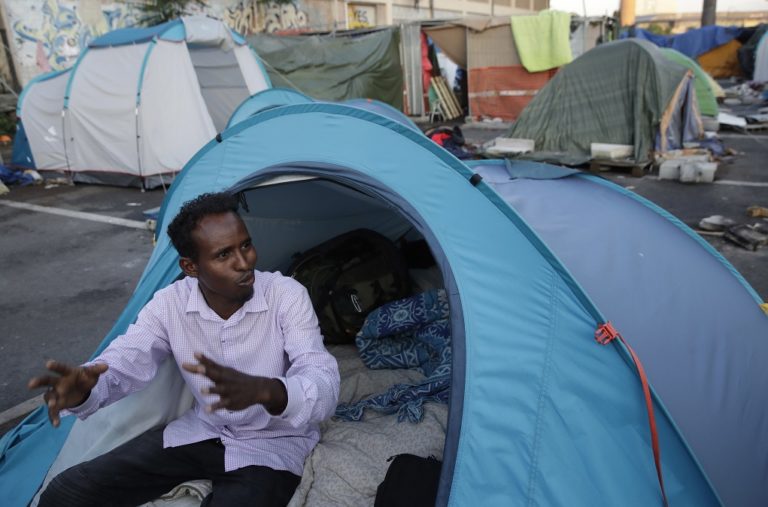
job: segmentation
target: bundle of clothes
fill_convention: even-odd
[[[448,299],[444,289],[435,289],[385,304],[369,314],[355,340],[362,361],[370,369],[390,369],[413,368],[427,376],[422,382],[411,384],[395,384],[385,392],[348,404],[339,404],[335,416],[343,420],[358,421],[363,419],[365,408],[387,414],[396,413],[398,421],[420,422],[423,416],[423,404],[427,402],[448,403],[450,392],[451,362],[451,338]]]

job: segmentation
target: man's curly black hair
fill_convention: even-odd
[[[231,212],[238,213],[239,202],[237,197],[227,192],[206,193],[184,203],[179,212],[169,225],[167,231],[173,245],[181,256],[196,260],[198,255],[197,245],[192,237],[192,232],[197,226],[201,219],[209,215]]]

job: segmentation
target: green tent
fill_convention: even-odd
[[[548,152],[550,160],[565,160],[577,157],[589,157],[591,143],[629,144],[634,147],[632,159],[638,163],[649,161],[653,151],[664,151],[681,147],[683,142],[698,139],[704,133],[692,86],[692,73],[685,67],[667,59],[656,45],[643,40],[626,39],[597,46],[562,68],[531,101],[506,137],[534,139],[536,152]]]
[[[676,50],[671,48],[660,48],[665,57],[673,61],[690,69],[694,74],[694,85],[700,113],[707,116],[717,116],[718,112],[718,107],[716,99],[710,84],[710,79],[708,75],[695,61]]]
[[[317,100],[342,101],[357,98],[377,99],[401,110],[403,106],[403,79],[399,48],[399,31],[396,27],[377,30],[362,30],[339,32],[333,34],[284,36],[261,34],[250,35],[247,39],[265,64],[273,86],[294,89]]]

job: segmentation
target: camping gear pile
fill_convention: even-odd
[[[17,103],[18,131],[14,141],[13,166],[65,172],[75,181],[151,188],[168,184],[197,150],[223,129],[234,109],[251,94],[270,87],[269,79],[256,56],[241,37],[220,21],[201,16],[184,18],[149,28],[127,28],[113,31],[93,40],[82,53],[72,68],[39,76],[24,88]]]
[[[157,245],[132,298],[99,349],[125,330],[154,292],[179,277],[178,255],[164,232],[184,202],[201,193],[227,189],[242,196],[244,218],[259,253],[258,270],[286,270],[294,255],[354,229],[368,228],[394,241],[404,237],[426,242],[435,261],[436,275],[419,290],[444,289],[448,299],[452,362],[449,406],[425,402],[422,423],[397,422],[397,414],[323,423],[323,438],[306,462],[304,476],[291,505],[370,504],[394,454],[410,453],[442,460],[436,505],[507,504],[521,501],[543,505],[641,505],[765,505],[768,501],[768,405],[754,402],[768,397],[768,320],[758,295],[727,261],[685,225],[643,198],[605,180],[577,171],[532,162],[481,161],[464,164],[402,121],[349,105],[309,102],[263,109],[224,131],[192,157],[167,194],[157,223]],[[40,486],[61,470],[121,444],[149,427],[163,424],[189,408],[191,401],[175,365],[168,363],[149,387],[79,422],[67,417],[54,431],[42,406],[0,441],[0,488],[13,505],[27,505]],[[364,367],[353,344],[330,346],[342,366],[341,402],[350,404],[400,383],[417,383],[425,377],[415,370],[372,370]],[[648,107],[661,114],[656,101],[661,88],[647,94]],[[645,57],[634,62],[652,72],[653,64]]]

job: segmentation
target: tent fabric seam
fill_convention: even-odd
[[[550,307],[552,310],[548,323],[547,342],[544,365],[542,373],[541,382],[537,403],[537,407],[536,422],[534,428],[534,438],[528,487],[527,505],[535,505],[534,499],[537,476],[539,472],[539,452],[541,441],[543,418],[544,404],[544,400],[548,393],[549,381],[552,365],[552,354],[554,347],[554,334],[557,327],[557,319],[559,312],[559,302],[557,296],[558,277],[555,271],[551,269],[549,286],[550,292]]]

